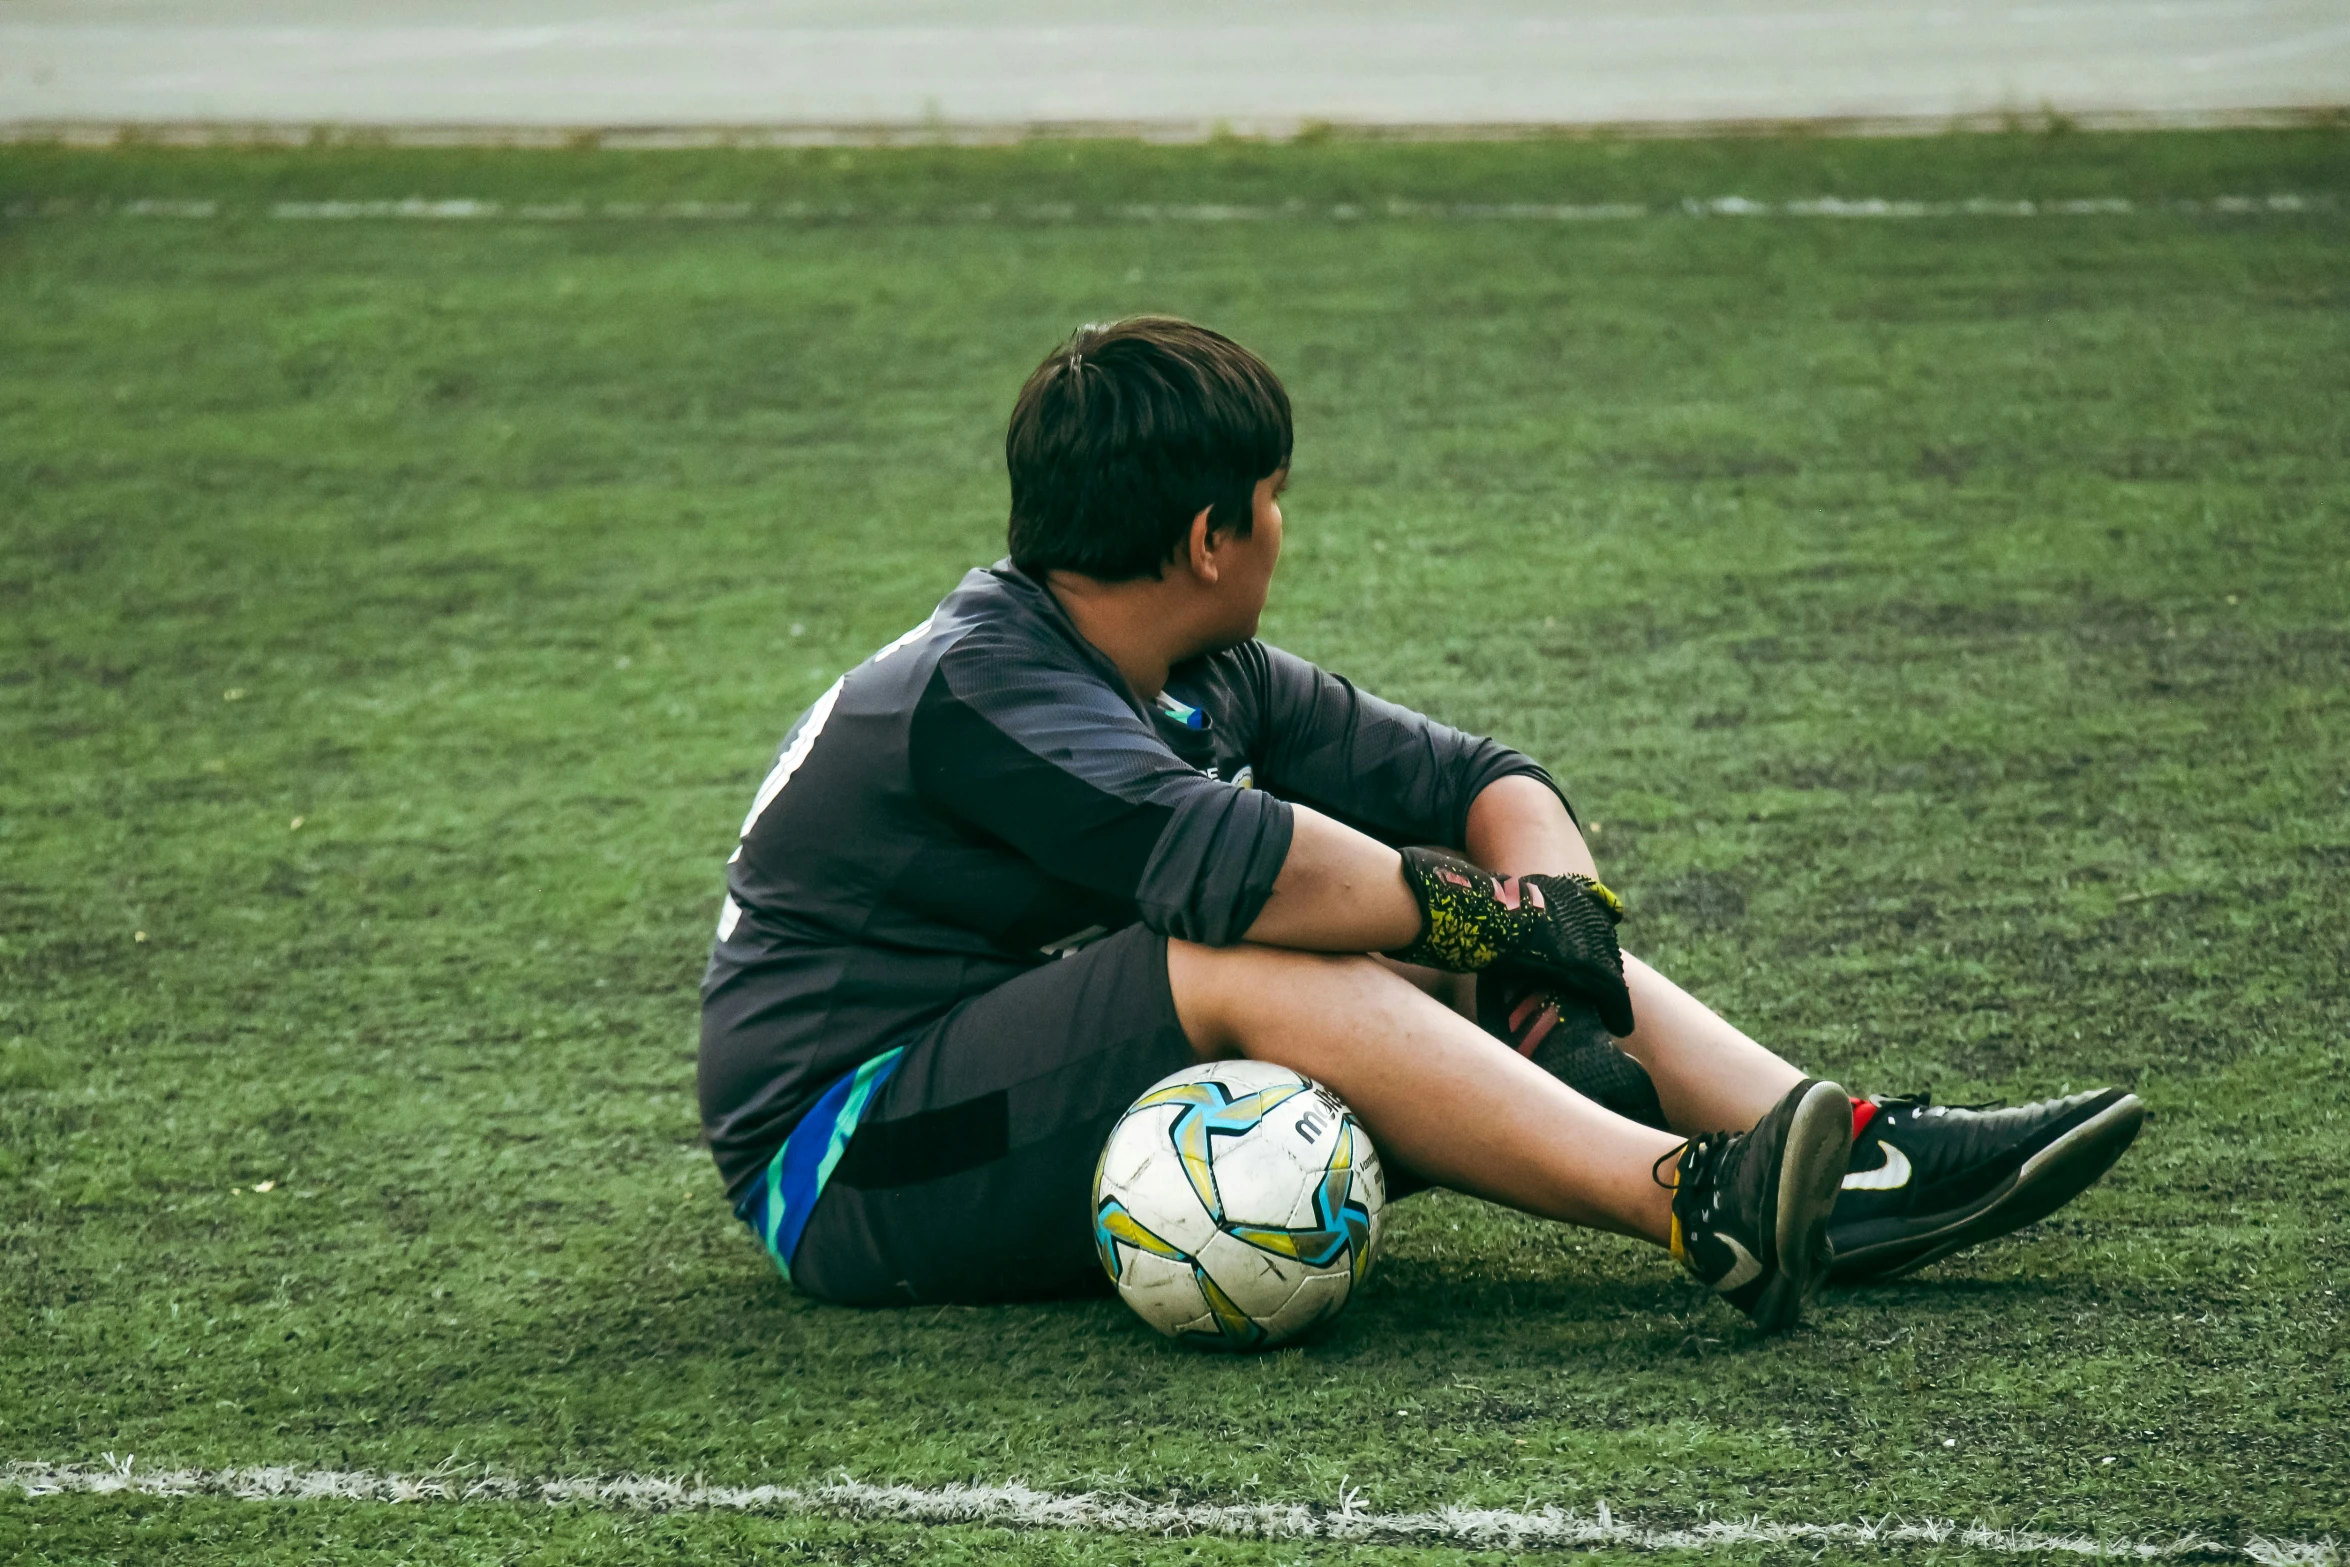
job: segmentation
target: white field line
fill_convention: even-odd
[[[2255,1535],[2238,1544],[2190,1534],[2156,1539],[1995,1529],[1936,1520],[1814,1523],[1721,1519],[1658,1527],[1616,1517],[1603,1502],[1594,1513],[1456,1507],[1412,1514],[1364,1511],[1359,1492],[1342,1486],[1335,1506],[1265,1503],[1157,1502],[1102,1491],[1058,1495],[1019,1485],[874,1485],[845,1480],[815,1485],[709,1486],[683,1480],[639,1477],[521,1479],[441,1473],[412,1476],[283,1467],[194,1470],[136,1469],[132,1458],[108,1456],[102,1467],[16,1461],[0,1467],[0,1492],[227,1498],[248,1501],[324,1500],[435,1505],[481,1502],[653,1512],[726,1511],[915,1523],[957,1523],[1134,1534],[1405,1543],[1508,1549],[1606,1546],[1641,1551],[1745,1549],[1763,1545],[1800,1547],[1932,1545],[2014,1555],[2070,1555],[2150,1561],[2185,1558],[2246,1560],[2274,1567],[2337,1567],[2346,1560],[2337,1542],[2275,1540]]]
[[[1483,221],[1575,224],[1666,217],[1897,219],[2084,217],[2171,214],[2237,216],[2331,212],[2341,204],[2336,194],[2287,193],[2137,200],[2125,198],[1936,200],[1825,197],[1771,202],[1731,196],[1660,203],[1431,202],[1395,199],[1377,203],[1127,203],[1082,207],[1074,203],[969,204],[919,208],[810,203],[582,201],[508,202],[476,198],[280,201],[250,208],[211,199],[31,199],[9,202],[0,212],[11,219],[105,217],[205,220],[257,214],[283,221],[413,220],[430,221],[880,222],[1049,224],[1086,221],[1203,224],[1314,220],[1345,222],[1368,220]]]

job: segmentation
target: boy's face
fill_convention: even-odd
[[[1255,636],[1282,545],[1283,516],[1278,499],[1288,480],[1286,467],[1258,482],[1254,489],[1252,529],[1248,538],[1228,533],[1217,538],[1216,550],[1221,568],[1216,592],[1230,614],[1225,626],[1230,639],[1219,645],[1234,645]]]

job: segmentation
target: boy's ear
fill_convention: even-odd
[[[1214,549],[1215,536],[1211,524],[1212,506],[1201,509],[1192,521],[1187,542],[1188,561],[1193,575],[1205,583],[1214,584],[1220,578],[1220,565]]]

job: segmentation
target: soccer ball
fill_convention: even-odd
[[[1137,1100],[1114,1126],[1097,1166],[1093,1195],[1096,1251],[1120,1294],[1142,1318],[1167,1336],[1211,1347],[1259,1350],[1284,1342],[1338,1312],[1372,1264],[1381,1239],[1385,1187],[1376,1151],[1348,1108],[1325,1088],[1284,1067],[1241,1059],[1188,1068],[1161,1080]]]

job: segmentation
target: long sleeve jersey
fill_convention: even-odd
[[[963,1000],[1137,921],[1170,936],[1216,946],[1239,941],[1265,903],[1291,843],[1294,801],[1388,841],[1462,847],[1470,802],[1501,776],[1550,777],[1527,757],[1369,695],[1310,663],[1254,640],[1178,665],[1155,705],[1139,701],[1110,660],[1084,640],[1046,587],[1007,563],[972,571],[931,617],[837,681],[790,728],[741,828],[703,989],[699,1087],[705,1130],[731,1196],[751,1181],[830,1082],[916,1033]]]

